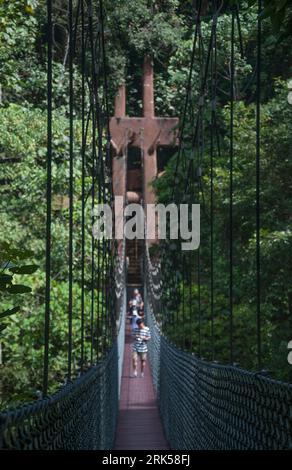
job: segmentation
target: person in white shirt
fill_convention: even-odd
[[[138,358],[140,358],[141,366],[141,377],[144,377],[144,372],[147,356],[148,348],[147,343],[151,338],[150,330],[144,323],[144,318],[138,318],[136,322],[136,327],[132,330],[132,335],[134,338],[132,358],[133,360],[133,373],[134,377],[137,377]]]

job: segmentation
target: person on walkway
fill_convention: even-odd
[[[142,309],[144,305],[144,303],[141,295],[138,289],[136,289],[138,288],[134,289],[134,295],[133,299],[137,300],[136,301],[136,304],[138,308],[138,309]]]
[[[137,329],[137,321],[142,318],[144,318],[144,311],[141,309],[137,309],[133,311],[133,314],[131,318],[131,324],[132,330],[133,332],[136,327]]]
[[[136,320],[140,318],[139,316],[139,312],[136,299],[134,299],[132,300],[131,317],[131,322],[132,332],[136,327]]]
[[[137,305],[136,304],[136,300],[133,298],[132,297],[129,301],[128,306],[128,316],[131,325],[132,321],[133,315],[136,315],[138,311]]]
[[[136,327],[133,331],[132,334],[134,338],[132,358],[133,358],[133,373],[134,377],[137,377],[137,373],[138,359],[139,357],[141,364],[141,377],[144,377],[144,372],[147,356],[148,348],[147,343],[151,338],[150,329],[145,325],[143,317],[136,320]]]
[[[136,327],[136,323],[137,319],[141,317],[140,313],[143,309],[144,303],[138,289],[134,289],[133,296],[130,300],[129,302],[129,306],[128,317],[130,319],[131,327],[132,325],[132,330]]]

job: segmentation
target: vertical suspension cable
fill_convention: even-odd
[[[229,316],[230,314],[229,321],[230,357],[230,363],[233,363],[234,356],[233,351],[233,171],[234,149],[234,85],[235,63],[235,12],[234,7],[232,7],[231,42],[231,50],[230,73],[230,142],[229,157],[230,161],[229,176]]]
[[[102,275],[103,275],[101,266],[101,262],[103,258],[103,254],[102,245],[103,241],[99,237],[97,241],[97,290],[98,288],[97,297],[97,359],[104,354],[104,347],[103,320],[102,315],[103,313],[101,288],[102,284]],[[102,204],[102,194],[101,169],[101,165],[99,157],[97,163],[98,187],[98,204]],[[101,341],[99,340],[101,336]]]
[[[182,321],[183,325],[182,330],[183,337],[182,342],[182,348],[185,349],[186,343],[185,332],[186,324],[185,305],[185,275],[184,277],[185,269],[185,255],[183,251],[182,252],[182,308],[183,316]]]
[[[73,107],[74,102],[73,81],[73,44],[74,46],[73,37],[73,7],[72,0],[69,0],[68,23],[69,21],[69,258],[68,262],[69,268],[69,285],[68,308],[68,380],[71,381],[72,363],[72,322],[73,300],[73,176],[73,155],[74,147],[73,138],[74,140],[73,115],[74,112]]]
[[[49,354],[50,324],[50,300],[51,278],[51,212],[52,190],[52,52],[53,35],[52,12],[52,0],[47,0],[47,82],[47,163],[46,200],[47,204],[46,219],[46,276],[45,299],[45,315],[44,338],[44,355],[43,378],[43,396],[47,396],[48,388]]]
[[[181,301],[180,294],[181,291],[180,286],[180,278],[178,269],[179,263],[178,259],[179,255],[177,254],[176,260],[176,264],[177,268],[176,269],[175,286],[177,298],[177,305],[180,306],[180,299]],[[179,324],[179,307],[177,307],[176,310],[176,325],[175,325],[178,332]],[[171,296],[171,293],[170,294]]]
[[[98,236],[97,245],[97,267],[96,265],[97,273],[97,294],[96,299],[97,305],[96,328],[97,337],[96,340],[96,353],[97,361],[103,354],[103,338],[100,342],[100,336],[102,339],[103,335],[102,326],[103,326],[102,319],[102,309],[100,295],[100,289],[102,276],[101,269],[102,250],[101,247],[102,240]],[[100,174],[100,163],[98,158],[97,165],[98,184],[97,193],[97,203],[100,204],[102,203],[102,198]]]
[[[109,328],[109,316],[107,310],[107,274],[108,264],[107,241],[103,238],[102,247],[102,270],[101,281],[102,304],[102,322],[104,330],[103,336],[104,338],[104,352],[108,350]],[[100,171],[99,176],[100,180],[105,182],[106,178],[103,156],[102,147],[102,129],[101,124],[102,123],[98,122],[98,149],[99,155]],[[107,195],[105,183],[102,187],[102,197],[103,203],[107,203]],[[100,106],[100,104],[97,105]]]
[[[210,275],[211,307],[211,326],[212,334],[211,332],[212,340],[212,360],[216,359],[215,358],[215,353],[214,349],[215,347],[213,339],[214,339],[214,221],[213,223],[214,215],[214,185],[213,181],[214,173],[214,145],[213,132],[215,128],[215,111],[216,89],[216,29],[212,38],[212,47],[211,70],[211,118],[210,141]]]
[[[216,5],[214,2],[214,10],[212,24],[211,34],[208,49],[204,66],[200,68],[200,89],[199,108],[192,138],[192,146],[198,145],[198,165],[197,169],[198,185],[198,202],[202,199],[203,208],[205,206],[205,202],[203,186],[201,165],[204,154],[204,149],[205,143],[204,134],[203,109],[205,98],[206,89],[209,65],[213,55],[213,44],[215,39],[217,26],[217,18],[223,4],[216,10]],[[202,58],[204,54],[202,35],[200,24],[198,24],[199,52],[199,62],[202,63]],[[211,320],[212,355],[214,358],[214,328],[213,315],[212,313]],[[200,262],[200,250],[198,250],[198,266],[197,273],[198,283],[201,283]],[[201,286],[198,284],[198,295],[199,317],[201,317]],[[188,185],[190,180],[191,162],[190,162],[188,170],[188,177],[187,179]],[[201,318],[200,319],[199,323],[201,327]]]
[[[188,278],[189,284],[189,349],[191,353],[193,349],[193,328],[192,309],[192,269],[189,268],[188,273],[189,280]]]
[[[103,69],[104,89],[105,107],[106,123],[106,128],[107,136],[106,134],[107,146],[106,148],[107,152],[107,161],[108,167],[112,175],[111,155],[110,150],[110,144],[111,138],[110,133],[109,114],[108,91],[108,85],[106,69],[107,66],[106,61],[105,39],[104,34],[104,16],[103,1],[101,0],[99,2],[100,8],[100,12],[101,34],[101,47],[102,53]],[[111,189],[113,193],[113,191],[112,180],[111,181]]]
[[[202,320],[201,315],[201,273],[200,252],[200,247],[198,248],[197,257],[197,273],[198,293],[198,297],[197,295],[198,301],[198,351],[198,355],[200,358],[202,354],[201,333],[201,324]]]
[[[260,90],[261,84],[261,44],[262,28],[261,23],[262,1],[258,0],[258,21],[257,25],[258,29],[257,38],[257,72],[256,95],[256,280],[257,296],[256,300],[257,334],[257,345],[258,367],[260,371],[262,368],[262,355],[261,332],[261,279],[260,250],[260,168],[261,146],[261,94]]]
[[[90,358],[91,366],[93,363],[94,337],[94,299],[95,277],[95,241],[93,232],[92,230],[91,239],[91,303],[90,326],[91,345],[90,348]],[[95,110],[93,105],[92,110],[92,157],[91,180],[91,223],[93,228],[94,222],[94,214],[95,192],[95,141],[96,137],[95,126]]]
[[[93,6],[91,0],[88,3],[89,38],[91,55],[91,73],[92,77],[91,86],[92,120],[92,136],[91,151],[92,155],[91,168],[91,222],[93,227],[94,221],[95,188],[96,178],[96,173],[98,164],[96,152],[96,127],[98,123],[98,119],[96,119],[96,113],[98,117],[99,110],[98,103],[98,94],[97,73],[95,48],[93,16]],[[94,294],[95,282],[95,241],[93,232],[92,231],[91,242],[91,299],[90,322],[90,361],[93,365],[94,341],[94,304],[95,298]]]
[[[192,284],[193,280],[192,273],[193,273],[192,266],[192,257],[190,257],[188,273],[189,275],[189,280],[188,278],[189,284],[189,318],[190,326],[189,324],[190,345],[190,352],[192,352],[193,348],[193,328],[192,307]],[[192,158],[191,162],[190,177],[190,192],[191,196],[194,195],[194,162]],[[192,202],[192,196],[189,201]]]
[[[106,258],[107,256],[106,243],[104,239],[102,241],[101,258],[102,256],[101,269],[101,282],[100,286],[101,300],[101,320],[102,326],[103,348],[103,354],[107,351],[108,343],[108,322],[106,308],[106,272],[107,262]],[[98,151],[99,173],[99,183],[102,187],[101,195],[103,203],[106,203],[106,192],[105,185],[101,185],[101,181],[105,181],[104,164],[102,150],[102,137],[101,128],[99,125],[98,134]]]
[[[199,245],[197,256],[197,277],[198,293],[197,297],[198,305],[198,322],[199,320],[198,331],[199,338],[198,345],[198,354],[201,358],[202,350],[202,337],[201,333],[202,323],[201,298],[201,249]],[[201,169],[200,165],[201,161],[200,151],[201,147],[199,142],[198,154],[199,160],[196,172],[197,180],[198,199],[198,203],[200,203],[200,187]],[[202,65],[203,55],[203,49],[202,42],[203,44],[201,25],[200,23],[198,28],[199,48],[199,64]],[[195,131],[193,139],[193,144],[197,138],[198,132],[199,126],[200,128],[201,106],[198,111]],[[199,76],[200,80],[200,88],[201,97],[203,94],[203,68],[204,67],[200,66],[200,72]]]
[[[99,14],[100,22],[98,26],[98,31],[96,41],[93,43],[93,28],[92,17],[90,20],[91,39],[92,65],[94,77],[93,82],[93,99],[96,116],[94,127],[95,127],[95,136],[94,140],[96,140],[96,129],[97,131],[97,140],[98,154],[96,155],[96,178],[101,189],[98,194],[99,199],[105,204],[107,201],[107,191],[106,186],[107,180],[105,172],[103,157],[103,138],[101,116],[101,106],[98,92],[99,88],[98,75],[100,71],[100,64],[96,62],[95,48],[98,47],[100,52],[101,46],[101,11],[99,8]],[[108,318],[106,314],[107,304],[107,286],[108,262],[107,243],[104,239],[99,241],[98,247],[99,253],[99,259],[101,256],[101,267],[98,259],[99,276],[99,283],[98,302],[101,303],[100,309],[98,313],[98,321],[101,326],[102,340],[102,353],[103,355],[108,345],[108,331],[109,327],[108,322]],[[92,11],[92,3],[90,0],[90,6]]]
[[[198,137],[198,165],[197,169],[198,187],[198,202],[204,207],[205,206],[204,199],[204,195],[202,181],[203,169],[202,169],[205,152],[205,143],[204,120],[204,112],[205,96],[208,73],[209,66],[211,55],[211,47],[214,30],[214,17],[213,19],[211,33],[211,39],[209,43],[207,54],[205,60],[205,64],[200,67],[200,99],[198,115],[198,125],[196,130],[197,134],[194,135],[194,140]],[[202,269],[202,262],[203,258],[201,255],[201,250],[199,247],[198,254],[198,300],[200,323],[200,356],[202,349],[202,337],[201,333],[202,323],[202,284],[201,280],[204,269]],[[205,54],[202,32],[200,28],[200,52],[201,64],[203,64]],[[211,322],[211,340],[212,346],[211,345],[212,352],[214,347],[213,334],[213,326]]]
[[[106,263],[106,255],[105,242],[103,239],[102,248],[102,266],[101,287],[101,296],[102,308],[101,310],[102,314],[103,336],[104,339],[103,344],[103,350],[104,354],[107,350],[108,346],[108,329],[107,318],[105,300],[105,291],[106,279],[105,275]],[[105,197],[104,186],[103,189],[102,193],[103,201],[105,201]]]
[[[237,26],[239,43],[240,53],[242,58],[244,58],[243,38],[242,35],[241,23],[239,15],[239,8],[238,3],[235,7],[235,11]]]
[[[174,190],[176,185],[176,181],[182,149],[184,136],[185,124],[186,122],[188,105],[190,104],[190,100],[192,84],[192,79],[194,67],[195,60],[195,56],[198,37],[200,40],[201,28],[201,20],[202,0],[198,0],[198,7],[196,17],[195,35],[193,40],[192,51],[190,67],[186,89],[187,91],[184,104],[184,108],[182,113],[180,134],[179,139],[180,142],[179,147],[177,154],[175,170],[174,185],[172,195],[172,199],[174,196]]]
[[[85,281],[85,148],[86,144],[85,131],[85,65],[86,67],[85,58],[85,35],[84,0],[81,0],[81,62],[82,72],[81,95],[81,103],[82,111],[81,109],[82,129],[82,150],[81,154],[82,160],[82,193],[81,197],[82,201],[81,216],[81,373],[83,372],[84,364],[84,332],[85,320],[84,316],[85,312],[85,291],[84,287]]]
[[[111,145],[111,141],[109,117],[108,87],[106,53],[104,31],[104,11],[103,0],[99,0],[99,6],[101,30],[101,44],[102,60],[103,70],[104,90],[105,112],[105,116],[106,120],[105,124],[106,132],[106,164],[108,169],[110,182],[109,189],[109,195],[112,209],[113,217],[113,229],[115,226],[115,222],[114,199],[112,165],[111,150],[110,152]],[[109,279],[110,283],[107,287],[108,294],[109,298],[109,310],[115,312],[114,317],[111,322],[112,336],[115,334],[116,322],[116,306],[115,297],[110,296],[109,288],[113,279],[114,271],[113,273],[115,251],[114,249],[114,244],[109,241],[108,242],[110,269],[110,275]]]
[[[96,341],[96,356],[97,360],[99,360],[100,354],[100,335],[102,334],[101,327],[101,320],[100,315],[101,317],[100,306],[100,294],[101,272],[100,266],[101,254],[101,245],[100,247],[101,242],[100,238],[98,238],[97,243],[97,293],[96,300],[97,306],[96,327],[96,332],[97,336]],[[98,204],[101,204],[101,194],[100,183],[98,186]]]

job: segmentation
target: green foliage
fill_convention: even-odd
[[[46,187],[46,3],[40,0],[19,1],[1,0],[0,5],[0,77],[2,100],[0,110],[0,181],[1,299],[0,322],[2,362],[0,366],[2,406],[34,398],[41,387],[44,336]],[[263,29],[261,200],[262,299],[264,360],[275,376],[288,381],[292,377],[286,359],[286,347],[292,331],[291,251],[292,245],[291,208],[291,134],[289,126],[292,116],[286,98],[285,80],[292,77],[292,51],[289,37],[291,17],[291,2],[287,0],[279,2],[266,1]],[[176,0],[117,0],[105,0],[106,26],[105,30],[110,100],[113,107],[115,90],[122,81],[128,80],[128,114],[141,113],[141,69],[143,57],[147,54],[154,58],[155,72],[155,97],[157,114],[177,116],[184,105],[193,39],[194,23],[193,2]],[[214,344],[211,337],[209,227],[207,219],[202,219],[201,319],[198,308],[198,284],[194,268],[191,290],[183,292],[184,267],[196,267],[196,253],[185,260],[185,266],[176,258],[175,271],[171,259],[164,259],[166,272],[171,274],[166,296],[169,319],[168,333],[177,344],[199,351],[199,320],[201,325],[201,354],[207,358],[229,362],[228,253],[228,187],[229,183],[228,142],[230,75],[229,71],[231,18],[227,10],[218,20],[218,67],[227,71],[220,81],[217,106],[222,148],[221,158],[215,158],[215,279]],[[255,193],[254,189],[255,149],[255,88],[252,73],[256,58],[257,1],[239,2],[244,59],[241,54],[237,29],[235,46],[236,74],[234,197],[235,264],[234,269],[234,338],[235,358],[242,366],[256,368],[255,319]],[[68,164],[69,154],[67,49],[68,45],[67,16],[67,1],[57,0],[54,4],[54,34],[55,48],[53,68],[53,164],[52,279],[50,359],[50,383],[52,392],[65,380],[67,366],[68,304]],[[80,354],[81,226],[81,184],[80,63],[74,65],[74,93],[76,110],[74,128],[74,228],[73,339],[74,373],[78,375]],[[98,319],[100,326],[99,336],[91,337],[90,326],[92,287],[96,304],[101,303],[100,295],[91,283],[91,252],[90,209],[87,205],[85,294],[86,342],[85,346],[86,366],[89,362],[93,343],[94,354],[97,345],[107,348],[104,338],[106,326]],[[171,202],[175,156],[168,164],[165,175],[154,183],[160,202]],[[199,94],[200,71],[197,48],[192,87],[192,100],[195,107]],[[206,213],[209,207],[209,155],[207,149],[203,165]],[[89,135],[87,153],[86,194],[91,188]],[[210,14],[202,21],[202,34],[207,39],[210,34]],[[194,158],[186,142],[184,164]],[[185,168],[181,163],[178,169],[178,183],[184,180]],[[186,135],[190,135],[193,123],[187,122]],[[209,100],[205,120],[210,121]],[[177,282],[171,285],[174,271]],[[188,195],[190,201],[196,202],[196,197]],[[195,195],[199,192],[195,179]],[[209,136],[206,130],[206,150]]]
[[[292,170],[289,154],[292,144],[289,128],[292,117],[292,110],[287,101],[286,83],[275,81],[276,96],[262,106],[261,149],[261,302],[263,354],[264,363],[275,377],[291,381],[291,369],[288,364],[284,346],[288,344],[292,332],[291,289],[289,281],[292,275],[290,254],[292,246],[291,203],[292,199],[290,177]],[[255,106],[238,100],[235,104],[234,117],[234,203],[233,207],[234,293],[234,351],[235,361],[248,368],[257,368],[256,346],[256,274],[255,257],[256,253],[255,228]],[[201,354],[208,359],[216,358],[224,362],[229,362],[229,265],[228,261],[229,205],[229,139],[226,135],[222,140],[221,155],[216,157],[214,172],[214,250],[215,254],[214,265],[214,343],[211,338],[210,281],[210,230],[207,215],[210,209],[210,156],[206,153],[203,166],[204,206],[201,215],[201,289],[200,294]],[[177,318],[168,331],[178,343],[198,351],[198,289],[196,273],[191,293],[180,284],[175,300],[169,311],[170,317]],[[160,202],[170,203],[172,195],[172,185],[176,163],[176,155],[167,166],[165,175],[154,182]],[[178,255],[163,265],[166,272],[172,272],[173,267],[183,273],[186,268],[196,269],[196,254],[185,256],[184,270]],[[219,111],[221,129],[227,128],[229,121],[229,105]],[[177,181],[184,181],[185,168],[182,160],[178,169]],[[171,286],[170,298],[174,295],[174,286]],[[198,197],[196,179],[194,193]],[[188,157],[188,148],[184,159]]]
[[[1,16],[5,25],[11,17],[13,26],[3,38],[6,46],[0,52],[4,65],[1,71],[5,77],[2,82],[2,106],[0,110],[0,157],[1,169],[0,192],[0,238],[16,250],[23,246],[30,251],[30,264],[17,263],[7,266],[9,276],[17,277],[18,286],[6,284],[7,289],[14,290],[16,295],[1,296],[1,312],[3,308],[3,320],[10,316],[1,337],[1,373],[0,398],[2,407],[35,398],[41,389],[42,378],[44,342],[45,280],[46,212],[46,165],[47,143],[46,86],[46,50],[44,40],[46,2],[1,2]],[[61,14],[55,18],[55,49],[53,69],[53,89],[52,208],[51,318],[49,362],[49,392],[53,391],[66,381],[68,338],[68,260],[69,214],[68,186],[69,170],[69,144],[68,91],[66,10],[60,0],[54,4],[54,11]],[[74,272],[73,293],[73,376],[80,372],[81,336],[81,196],[81,123],[79,119],[80,91],[81,78],[77,63],[74,67],[75,118],[74,123],[74,213],[73,268]],[[92,240],[90,203],[85,208],[85,323],[84,368],[89,367],[91,360],[96,360],[97,352],[109,348],[110,336],[105,334],[106,325],[101,315],[103,308],[101,295],[91,280],[91,260]],[[90,194],[92,181],[92,135],[89,129],[86,144],[85,193]],[[100,330],[91,335],[91,311]],[[106,274],[99,268],[101,281]],[[94,293],[94,306],[92,311],[92,289]],[[17,38],[18,31],[21,31],[22,41]],[[28,291],[32,294],[24,296],[21,292]],[[97,275],[97,255],[94,275]],[[39,266],[38,272],[33,269],[35,265]],[[100,313],[99,319],[96,313],[97,307]]]
[[[142,0],[139,2],[131,1],[126,3],[121,0],[112,5],[111,14],[111,22],[118,25],[118,33],[123,42],[142,58],[146,55],[163,58],[170,52],[174,50],[179,39],[177,35],[180,31],[181,24],[180,19],[176,14],[179,3],[177,0],[170,0],[163,2]]]
[[[180,4],[179,0],[168,0],[164,1],[156,0],[149,0],[129,1],[119,0],[114,2],[110,1],[105,3],[108,21],[106,30],[107,48],[107,55],[110,73],[111,94],[114,94],[119,84],[126,80],[128,88],[128,114],[139,114],[141,110],[141,72],[144,55],[149,55],[154,59],[156,79],[159,84],[159,92],[157,96],[157,112],[164,110],[166,106],[161,106],[160,102],[167,94],[170,89],[168,85],[167,70],[169,58],[174,52],[180,48],[186,31],[183,17],[178,14]]]
[[[291,14],[291,8],[292,4],[291,0],[266,0],[263,3],[263,11],[262,16],[270,19],[274,30],[277,33],[279,33],[283,27],[283,23],[286,30],[285,33],[287,35],[291,35],[291,23],[292,19]],[[249,5],[257,4],[259,0],[248,0]],[[285,24],[285,20],[288,20],[288,24]]]
[[[4,407],[8,399],[14,403],[34,397],[41,386],[43,361],[45,278],[46,168],[45,162],[46,148],[46,115],[42,110],[31,106],[24,107],[17,104],[0,109],[0,151],[2,158],[2,181],[0,187],[0,239],[5,241],[6,253],[1,250],[1,265],[8,260],[9,280],[6,285],[8,291],[16,290],[18,295],[1,298],[1,308],[16,314],[16,306],[20,305],[20,310],[17,315],[12,315],[2,336],[1,341],[3,363],[1,367],[2,397]],[[67,371],[68,317],[68,220],[68,120],[60,111],[55,110],[53,127],[54,137],[52,172],[53,178],[52,266],[51,319],[50,354],[50,391],[55,390],[64,380]],[[80,195],[81,179],[80,144],[80,123],[76,120],[75,131],[75,155],[76,161],[74,172],[75,209],[74,216],[74,281],[73,350],[74,364],[73,373],[77,374],[80,368],[80,288],[81,204]],[[86,206],[86,213],[86,288],[85,301],[86,321],[85,368],[89,359],[92,339],[89,332],[91,304],[91,226],[90,207]],[[30,296],[21,297],[20,290],[24,291],[23,287],[11,287],[12,277],[16,276],[21,282],[27,278],[25,290],[31,292]],[[85,181],[87,193],[91,186],[91,176],[87,175]],[[23,263],[29,255],[32,264]],[[9,247],[26,247],[26,250],[13,249]],[[98,293],[95,288],[95,302],[98,303]],[[95,352],[98,340],[93,337]],[[35,273],[35,265],[39,265],[39,269]]]
[[[19,294],[30,293],[31,289],[30,287],[22,284],[14,284],[14,275],[28,275],[34,273],[39,266],[33,265],[22,264],[26,259],[31,257],[34,254],[28,250],[21,250],[13,248],[6,242],[2,242],[0,245],[0,287],[1,297],[6,295],[11,296]],[[7,324],[2,324],[3,319],[13,315],[20,310],[20,306],[15,306],[15,307],[7,309],[0,313],[0,334],[7,326]]]
[[[0,3],[0,54],[1,60],[0,77],[3,99],[7,103],[12,100],[22,102],[26,100],[31,101],[37,97],[43,99],[45,98],[46,80],[46,74],[45,67],[40,63],[37,49],[37,42],[39,42],[42,33],[39,27],[38,21],[34,13],[35,9],[41,2],[34,0],[28,2],[24,1],[16,1],[2,0]],[[33,65],[37,62],[40,64],[36,67]]]

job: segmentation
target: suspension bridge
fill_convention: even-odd
[[[240,44],[240,22],[237,8],[232,7],[230,86],[230,199],[229,256],[230,362],[226,364],[216,362],[215,351],[210,360],[203,358],[200,349],[194,350],[191,335],[184,331],[181,343],[176,345],[168,333],[170,327],[176,328],[175,317],[169,313],[183,303],[188,291],[190,321],[200,314],[200,280],[203,276],[199,249],[195,254],[196,266],[188,262],[189,255],[156,240],[132,240],[90,239],[89,247],[86,241],[86,230],[95,220],[88,211],[95,203],[112,204],[115,195],[123,196],[124,208],[130,202],[146,204],[155,202],[155,193],[148,183],[164,170],[162,157],[169,151],[177,154],[173,193],[174,202],[188,201],[187,196],[191,193],[193,202],[204,204],[204,191],[202,179],[202,159],[204,152],[203,126],[207,105],[211,116],[211,171],[210,176],[211,206],[206,218],[210,232],[211,331],[213,335],[215,310],[214,279],[214,201],[212,197],[215,177],[213,170],[214,160],[220,151],[220,140],[216,113],[217,75],[216,29],[222,8],[221,2],[212,2],[212,26],[207,48],[203,48],[201,17],[206,2],[197,2],[194,36],[184,110],[179,118],[155,117],[152,60],[146,56],[143,67],[143,117],[126,117],[126,87],[122,84],[117,94],[114,116],[110,117],[108,95],[103,3],[80,0],[75,10],[70,0],[68,20],[69,42],[68,62],[69,80],[68,94],[69,104],[69,231],[68,366],[65,385],[51,394],[50,374],[52,234],[52,167],[54,163],[53,100],[54,13],[52,1],[47,0],[47,80],[48,102],[46,266],[46,288],[43,383],[42,395],[38,400],[2,411],[0,415],[0,449],[65,449],[69,450],[120,449],[268,450],[292,449],[292,385],[272,379],[263,369],[261,328],[260,211],[260,171],[261,105],[260,100],[261,18],[258,23],[256,78],[257,95],[255,124],[256,268],[257,305],[255,315],[258,370],[246,370],[234,362],[233,288],[233,183],[234,129],[235,31]],[[127,316],[128,295],[135,286],[140,288],[144,299],[146,323],[150,327],[149,358],[144,378],[131,378],[131,340]],[[81,310],[78,316],[81,326],[79,369],[73,367],[73,330],[74,306],[73,281],[77,269],[74,263],[74,168],[77,147],[82,168],[81,205],[82,230],[81,237],[80,294]],[[75,64],[80,67],[82,74],[80,101],[82,126],[81,146],[77,145],[74,127],[76,97],[73,90]],[[200,64],[198,107],[191,106],[194,66]],[[190,144],[194,157],[183,163],[183,172],[178,171],[184,158],[185,145]],[[165,277],[164,260],[174,259],[171,276]],[[183,306],[184,323],[189,331],[191,323],[186,322],[187,309]],[[89,312],[85,300],[88,294],[88,284],[91,300]],[[173,266],[182,266],[182,280]],[[195,292],[191,287],[196,280],[198,288]],[[198,317],[199,339],[202,334]]]

